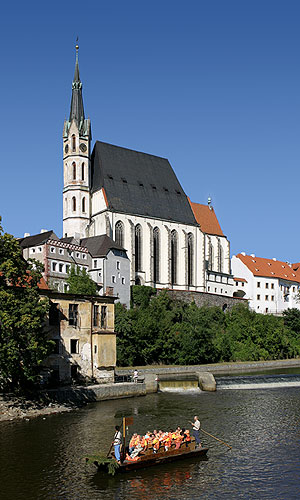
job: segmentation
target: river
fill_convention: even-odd
[[[95,403],[74,412],[36,418],[29,421],[3,422],[0,427],[0,500],[107,500],[140,500],[253,499],[298,499],[300,495],[300,455],[299,451],[300,387],[279,387],[245,390],[219,390],[214,393],[195,392],[159,393],[141,397]],[[115,424],[120,424],[122,416],[134,415],[134,424],[130,430],[142,433],[148,429],[158,428],[167,429],[178,425],[185,426],[195,413],[199,415],[203,428],[231,445],[233,450],[202,434],[203,444],[209,447],[208,460],[204,461],[190,459],[112,477],[103,475],[92,466],[84,465],[83,455],[98,451],[104,454],[109,448]]]

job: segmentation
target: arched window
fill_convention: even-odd
[[[171,285],[176,284],[177,280],[177,265],[178,245],[178,237],[177,233],[174,229],[171,233]]]
[[[67,211],[67,198],[65,198],[64,202],[65,200],[65,205],[64,208],[66,213]]]
[[[86,210],[85,196],[84,198],[83,196],[82,201],[82,212],[85,212]]]
[[[72,207],[73,211],[76,211],[76,198],[74,195],[72,198]]]
[[[117,221],[117,223],[115,225],[115,240],[117,244],[123,247],[124,245],[124,225],[122,221]]]
[[[85,178],[85,167],[84,163],[82,163],[81,170],[81,177],[83,181]]]
[[[210,241],[209,245],[209,249],[208,264],[208,269],[213,270],[214,255],[214,251],[212,243]]]
[[[160,267],[160,232],[158,228],[156,226],[153,231],[153,279],[154,283],[158,283],[159,281]]]
[[[219,272],[223,272],[223,259],[224,255],[222,246],[220,242],[219,241],[218,254],[218,268]]]
[[[76,163],[74,162],[72,163],[73,171],[73,180],[76,180]]]
[[[142,229],[140,225],[139,224],[135,226],[135,270],[136,272],[141,271],[142,267]]]
[[[189,233],[187,237],[187,274],[188,286],[193,285],[193,266],[194,252],[193,237],[192,233]]]
[[[74,134],[72,136],[72,151],[75,152],[76,150],[76,138]]]

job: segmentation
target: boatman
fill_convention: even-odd
[[[119,426],[115,426],[115,433],[113,442],[115,457],[118,463],[120,464],[120,449],[122,442],[122,435],[120,431],[120,427]]]
[[[192,433],[195,438],[196,442],[196,448],[200,448],[201,447],[200,436],[199,431],[200,433],[200,426],[201,426],[198,416],[194,416],[194,422],[189,422],[192,426],[193,433],[192,431]]]

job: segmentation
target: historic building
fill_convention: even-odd
[[[283,311],[289,308],[295,308],[300,309],[299,295],[300,283],[300,263],[293,264],[277,260],[275,257],[270,259],[258,257],[253,254],[247,255],[244,253],[240,253],[232,257],[231,261],[235,284],[234,296],[246,299],[249,301],[250,308],[259,313],[282,314]]]
[[[130,284],[140,284],[163,288],[225,294],[230,295],[232,287],[230,272],[229,243],[220,228],[212,207],[206,207],[198,218],[198,205],[190,203],[171,166],[168,159],[97,141],[91,151],[91,130],[90,121],[85,118],[78,60],[78,46],[76,46],[76,59],[69,119],[65,121],[63,131],[63,160],[64,178],[63,201],[63,232],[64,238],[84,239],[105,234],[126,250],[130,261]],[[210,233],[210,224],[206,227],[205,219],[214,220]]]

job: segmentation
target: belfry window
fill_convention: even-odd
[[[222,246],[220,242],[219,241],[218,254],[218,270],[219,272],[223,272],[223,255],[224,255]]]
[[[76,180],[76,163],[74,162],[72,163],[73,171],[73,180]]]
[[[209,245],[209,249],[208,264],[208,269],[213,270],[214,253],[213,245],[212,245],[210,241]]]
[[[72,207],[73,211],[76,211],[76,198],[74,195],[72,198]]]
[[[178,245],[178,237],[177,233],[174,229],[171,233],[171,283],[172,285],[176,283],[177,281],[177,265]]]
[[[136,272],[141,271],[142,265],[142,229],[140,225],[139,224],[135,226],[135,270]]]
[[[187,237],[187,274],[188,286],[193,285],[193,260],[194,254],[193,241],[193,237],[192,233],[189,233]]]
[[[117,221],[117,223],[115,225],[115,240],[117,244],[123,247],[124,245],[124,225],[122,221]]]
[[[82,212],[85,212],[86,210],[85,197],[83,197],[82,200]]]
[[[72,151],[75,152],[76,150],[76,138],[74,134],[72,136]]]
[[[153,279],[154,283],[158,283],[159,282],[160,262],[160,232],[158,228],[156,226],[153,231]]]
[[[85,167],[84,163],[82,163],[81,170],[81,175],[82,173],[81,177],[83,181],[85,178]]]

